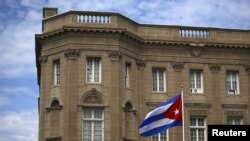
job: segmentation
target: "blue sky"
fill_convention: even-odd
[[[41,32],[42,7],[55,7],[59,8],[59,14],[70,10],[118,12],[140,23],[151,24],[183,25],[188,26],[200,26],[226,28],[246,29],[250,29],[250,0],[0,0],[0,126],[0,141],[5,141],[9,140],[18,141],[37,141],[38,131],[38,112],[37,103],[39,88],[38,90],[35,61],[35,48],[34,35]]]

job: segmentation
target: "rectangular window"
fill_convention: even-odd
[[[205,141],[206,139],[206,123],[205,118],[201,117],[191,117],[190,120],[190,133],[191,141]]]
[[[235,116],[228,116],[227,119],[227,124],[230,125],[243,125],[243,117]]]
[[[86,69],[87,76],[87,82],[92,83],[100,83],[101,81],[101,60],[100,58],[96,58],[90,57],[92,58],[87,58],[87,68],[86,66],[87,70]]]
[[[228,94],[239,94],[239,73],[235,71],[227,71],[227,90]]]
[[[53,62],[54,68],[54,77],[53,84],[55,85],[59,85],[60,83],[60,60],[57,60]]]
[[[125,87],[128,88],[129,88],[129,87],[130,83],[129,85],[130,77],[130,71],[131,65],[128,63],[126,63],[125,66]]]
[[[165,69],[161,68],[153,68],[152,70],[153,78],[153,82],[152,80],[153,86],[153,91],[156,92],[165,92],[166,90],[166,73]]]
[[[83,111],[83,122],[82,131],[83,141],[104,141],[104,110],[100,108],[84,108]]]
[[[191,93],[203,93],[203,75],[202,70],[191,70],[190,73],[190,87]]]
[[[164,131],[155,135],[152,136],[152,141],[168,141],[168,130],[167,130],[165,131]]]

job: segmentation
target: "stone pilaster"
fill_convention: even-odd
[[[121,85],[120,70],[121,72],[120,65],[120,61],[122,58],[122,53],[118,51],[111,51],[107,53],[110,59],[110,75],[111,79],[110,99],[110,108],[111,120],[111,125],[110,127],[111,133],[110,135],[111,141],[115,141],[122,140],[122,132],[120,127],[122,126],[121,118],[122,118],[120,113],[122,113],[122,107],[121,102],[122,104],[121,93]]]
[[[78,90],[77,92],[78,86],[77,88],[78,82],[77,83],[78,77],[78,63],[77,63],[79,55],[80,55],[80,50],[76,49],[67,49],[64,54],[66,59],[66,67],[65,71],[66,79],[65,87],[66,91],[65,96],[65,101],[66,99],[64,112],[65,122],[63,140],[66,141],[77,141],[77,125],[79,124],[77,118],[77,96]]]
[[[46,79],[45,78],[46,74],[45,69],[46,71],[47,56],[40,56],[39,58],[39,62],[41,67],[40,78],[41,76],[40,81],[40,87],[39,104],[39,140],[44,140],[45,138],[45,132],[44,134],[45,126],[45,117],[46,109],[43,107],[46,107],[45,102],[45,98],[46,92],[45,94],[46,85],[45,87],[46,81],[45,83]]]

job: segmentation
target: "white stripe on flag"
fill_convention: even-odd
[[[161,114],[162,113],[166,111],[173,103],[171,103],[166,105],[165,105],[157,108],[147,114],[145,118],[146,119],[155,115]]]
[[[146,132],[155,128],[169,124],[175,121],[175,120],[170,119],[166,118],[162,118],[164,119],[159,120],[144,126],[139,130],[140,134]]]

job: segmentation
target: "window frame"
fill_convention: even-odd
[[[239,125],[243,125],[243,116],[227,116],[227,125]],[[236,119],[237,121],[239,118],[240,122],[239,124],[236,123]],[[229,123],[229,120],[232,120],[232,124]]]
[[[152,91],[155,92],[159,93],[164,92],[166,92],[166,70],[165,68],[161,68],[155,67],[156,68],[152,68]],[[163,72],[162,78],[163,77],[162,79],[163,81],[163,89],[161,92],[160,87],[160,76],[159,71],[162,70]],[[156,71],[156,89],[158,90],[154,90],[154,71]]]
[[[189,73],[189,78],[190,76],[189,80],[189,84],[191,85],[189,85],[191,93],[194,94],[203,94],[204,92],[204,79],[203,70],[197,69],[191,69]],[[199,86],[198,82],[200,79],[200,88],[198,88],[198,84]],[[194,82],[194,84],[192,84],[192,79]],[[200,78],[198,78],[198,75],[200,75]],[[194,85],[194,87],[191,86]],[[193,79],[192,77],[193,75]]]
[[[87,57],[86,60],[86,83],[97,84],[101,83],[102,79],[101,80],[102,74],[102,64],[101,57]],[[99,73],[98,78],[99,78],[97,82],[95,82],[95,76],[96,78],[95,73],[95,60],[98,60],[99,61],[99,65],[98,67]],[[89,74],[90,76],[89,71],[89,61],[91,61],[91,72],[92,78],[89,79]]]
[[[95,137],[94,139],[95,132],[94,128],[95,126],[94,122],[97,121],[102,121],[101,128],[102,132],[101,130],[102,137],[101,141],[104,141],[104,115],[105,117],[104,112],[104,108],[94,107],[84,107],[82,111],[82,141],[86,141],[84,139],[84,121],[89,121],[91,125],[91,141],[94,141]],[[101,116],[103,117],[99,118],[95,118],[94,115],[95,114],[94,111],[96,110],[101,110],[102,114],[101,112],[102,115]],[[85,109],[91,110],[91,117],[89,118],[84,117],[84,110],[87,110]]]
[[[189,129],[190,127],[190,141],[192,141],[192,134],[191,129],[195,129],[196,139],[195,141],[199,141],[199,134],[198,130],[200,129],[204,129],[203,136],[204,134],[204,141],[207,141],[207,136],[206,131],[207,133],[207,127],[206,118],[201,116],[191,116],[190,119],[189,123],[190,121]],[[199,119],[203,119],[204,124],[203,126],[199,126],[198,118]],[[191,125],[191,119],[194,118],[195,120],[195,126]]]
[[[129,63],[125,63],[125,88],[130,88],[130,79],[131,75],[130,77],[131,72],[130,74],[131,70],[131,64]]]
[[[240,93],[240,86],[239,82],[240,84],[239,77],[239,72],[237,71],[233,71],[230,70],[226,71],[226,86],[227,94],[230,95],[239,95]],[[235,77],[236,81],[235,79],[236,83],[236,91],[233,87],[233,77]],[[230,83],[230,87],[229,89],[229,84],[227,83]],[[230,78],[230,80],[227,79]],[[234,75],[236,76],[233,76]]]
[[[54,60],[53,63],[53,85],[55,86],[60,85],[60,83],[61,79],[60,81],[61,73],[61,63],[59,59],[58,60]]]
[[[164,141],[169,141],[169,130],[165,130],[165,131],[162,132],[152,136],[151,139],[151,141],[155,141],[153,138],[156,136],[157,136],[157,140],[156,141],[161,141],[161,134],[164,132],[166,133],[166,140]]]

